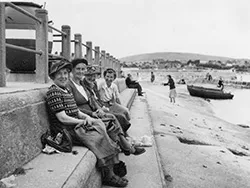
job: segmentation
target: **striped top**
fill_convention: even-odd
[[[52,134],[55,134],[63,128],[65,128],[68,130],[72,130],[75,126],[64,125],[60,122],[56,116],[56,114],[62,111],[66,111],[64,112],[69,116],[76,118],[78,118],[78,108],[75,101],[73,96],[69,90],[65,89],[63,89],[53,84],[54,85],[50,86],[46,96],[46,100],[48,108],[49,114],[48,114],[50,119],[51,127]]]

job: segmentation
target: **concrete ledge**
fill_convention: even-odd
[[[40,140],[40,136],[46,131],[49,126],[49,121],[47,115],[47,111],[44,99],[44,94],[45,90],[33,90],[29,92],[22,92],[7,94],[1,94],[0,101],[1,105],[0,106],[0,162],[1,165],[0,170],[0,178],[8,174],[13,172],[16,168],[23,165],[32,159],[40,153],[42,146]]]
[[[77,156],[70,153],[64,153],[49,155],[42,153],[30,162],[23,166],[24,169],[30,169],[26,170],[26,174],[17,176],[17,188],[32,188],[36,187],[57,188],[89,187],[90,184],[92,188],[93,187],[100,187],[101,177],[97,171],[95,167],[96,161],[96,157],[91,151],[86,148],[82,147],[74,147],[74,150],[78,152]]]
[[[130,109],[135,98],[136,94],[136,89],[130,89],[129,88],[125,89],[121,94],[120,92],[121,100],[122,105],[123,105]]]
[[[127,90],[126,82],[125,84],[125,79],[123,78],[117,78],[114,82],[118,87],[120,93],[124,91],[126,88]]]

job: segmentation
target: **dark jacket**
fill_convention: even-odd
[[[129,85],[134,84],[138,83],[137,82],[133,80],[132,81],[130,77],[127,77],[125,80],[127,87],[129,87]]]
[[[84,113],[91,116],[93,114],[91,113],[97,110],[97,108],[96,103],[92,100],[91,96],[87,88],[85,87],[84,87],[83,83],[81,83],[88,97],[88,99],[84,98],[84,97],[78,90],[75,86],[71,79],[66,87],[71,91],[74,96],[74,98],[79,109]]]
[[[170,90],[173,89],[175,89],[175,84],[173,79],[171,77],[168,82],[169,83],[164,83],[164,86],[169,85],[170,86]]]

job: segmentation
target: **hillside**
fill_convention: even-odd
[[[153,59],[157,59],[174,60],[187,61],[191,59],[192,60],[194,60],[198,59],[202,61],[215,60],[225,61],[234,58],[216,56],[206,55],[190,53],[186,53],[170,52],[158,52],[156,53],[151,53],[135,55],[122,58],[120,58],[121,63],[122,62],[126,62],[143,61],[152,61]]]

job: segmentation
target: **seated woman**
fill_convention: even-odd
[[[131,153],[135,155],[139,155],[145,152],[145,149],[143,148],[132,147],[128,142],[125,137],[123,130],[122,131],[121,126],[113,114],[103,112],[103,110],[99,107],[98,109],[96,102],[88,90],[83,83],[82,78],[83,80],[83,75],[85,74],[89,75],[89,79],[95,78],[96,72],[94,68],[94,67],[89,66],[87,71],[85,71],[86,69],[86,65],[87,61],[84,59],[77,59],[72,61],[73,68],[72,73],[72,77],[69,81],[67,85],[68,89],[72,92],[73,95],[79,110],[96,118],[99,118],[104,121],[107,128],[107,132],[111,139],[116,142],[118,143],[125,155],[129,155]],[[111,124],[110,123],[110,119],[114,119],[115,123]],[[106,122],[106,118],[108,118],[108,121]]]
[[[110,138],[107,134],[105,126],[100,120],[94,119],[78,110],[78,109],[72,94],[70,92],[66,87],[69,77],[69,73],[72,68],[71,64],[63,60],[61,60],[54,63],[51,67],[49,76],[53,80],[54,84],[49,87],[46,97],[46,101],[48,106],[49,114],[51,122],[51,133],[56,134],[64,128],[68,131],[71,136],[73,144],[85,146],[91,150],[95,154],[97,158],[97,167],[101,169],[102,174],[103,178],[103,184],[113,186],[126,187],[129,181],[124,178],[119,177],[114,174],[113,169],[114,164],[119,162],[118,156],[119,150],[119,146],[113,141]],[[85,130],[80,138],[76,133],[75,130],[80,124]]]
[[[88,66],[88,71],[86,72],[87,67],[88,63],[86,59],[75,59],[71,61],[71,63],[73,67],[72,74],[72,80],[71,78],[68,85],[70,89],[71,89],[74,96],[77,104],[80,110],[85,113],[93,117],[98,118],[108,118],[115,119],[117,124],[121,125],[123,131],[126,132],[131,125],[130,123],[123,114],[117,113],[110,113],[109,110],[98,101],[97,94],[94,90],[96,76],[99,72],[96,71],[95,67]],[[117,122],[118,119],[119,122]]]
[[[116,73],[113,68],[109,68],[104,71],[104,76],[105,82],[100,83],[99,87],[98,85],[99,96],[100,94],[100,99],[103,105],[109,108],[110,112],[119,113],[120,113],[124,114],[128,121],[130,120],[130,116],[128,108],[125,107],[121,105],[121,102],[119,97],[119,93],[117,85],[112,82],[116,79]]]

